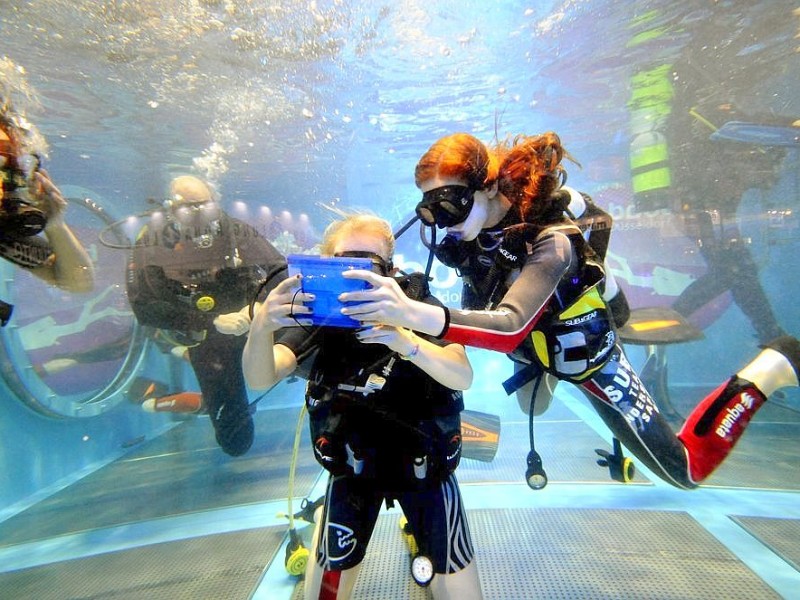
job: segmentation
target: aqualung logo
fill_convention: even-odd
[[[740,397],[739,401],[733,406],[726,409],[723,419],[718,426],[715,432],[720,438],[726,439],[734,428],[742,416],[748,411],[752,411],[756,399],[745,391]]]
[[[314,451],[316,455],[320,461],[329,463],[333,463],[335,457],[326,452],[330,449],[330,443],[328,439],[324,437],[320,437],[314,445]]]
[[[328,523],[329,537],[334,538],[334,543],[329,545],[331,552],[329,557],[331,561],[340,561],[346,558],[353,552],[357,545],[357,540],[352,529],[336,523]]]
[[[450,462],[458,458],[461,452],[462,442],[460,436],[456,435],[451,438],[450,443],[451,448],[452,446],[452,452],[448,454],[446,458],[447,462]]]
[[[610,331],[605,334],[605,345],[600,349],[598,351],[593,358],[591,358],[589,362],[592,364],[597,364],[600,360],[604,358],[607,353],[613,348],[616,342],[616,337],[613,331]]]

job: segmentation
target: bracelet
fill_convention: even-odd
[[[410,360],[417,356],[419,351],[420,347],[419,343],[416,343],[412,349],[408,354],[404,355],[400,354],[398,355],[401,360],[409,361]]]

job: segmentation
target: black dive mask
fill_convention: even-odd
[[[335,257],[367,258],[372,261],[372,271],[383,276],[389,276],[394,267],[392,261],[388,261],[378,255],[378,254],[366,251],[344,251],[346,252],[334,253]]]
[[[467,186],[457,185],[450,185],[436,188],[424,193],[422,201],[416,206],[416,214],[424,224],[441,228],[452,227],[466,220],[469,215],[474,203],[474,196],[475,190]]]

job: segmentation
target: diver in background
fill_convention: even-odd
[[[14,68],[13,63],[4,58],[0,60],[0,256],[28,270],[43,281],[68,291],[81,293],[91,291],[94,284],[94,269],[91,259],[80,242],[66,223],[65,214],[68,203],[40,165],[41,157],[46,149],[46,143],[33,125],[12,104],[11,96],[19,91],[12,88],[13,77],[6,77],[5,70]]]
[[[772,116],[745,116],[730,103],[694,105],[691,97],[684,101],[682,92],[676,92],[675,109],[669,120],[670,160],[674,170],[673,184],[686,234],[697,241],[699,250],[707,265],[707,271],[687,287],[672,305],[676,311],[688,317],[724,292],[729,291],[734,301],[751,323],[760,344],[785,334],[776,317],[760,281],[758,267],[750,251],[750,240],[743,236],[738,226],[737,213],[744,193],[753,189],[767,192],[777,181],[785,150],[781,148],[721,140],[713,141],[709,137],[715,129],[730,121],[741,121],[766,125],[791,125],[791,119],[780,120]]]
[[[763,84],[783,68],[790,52],[783,44],[768,44],[759,38],[759,32],[782,31],[793,18],[790,10],[768,10],[745,0],[707,3],[708,18],[678,25],[683,34],[692,38],[673,58],[657,51],[658,44],[666,44],[669,29],[659,26],[646,33],[654,41],[653,55],[658,59],[641,67],[632,78],[631,119],[631,170],[635,205],[638,212],[667,209],[677,215],[687,236],[696,240],[708,271],[686,288],[673,304],[674,309],[687,317],[726,291],[749,320],[761,345],[784,334],[760,282],[758,267],[751,254],[750,241],[742,236],[737,223],[737,214],[744,194],[749,190],[768,191],[777,181],[785,153],[783,148],[710,138],[725,122],[738,121],[770,126],[792,126],[793,118],[769,113],[764,107]]]
[[[286,276],[285,258],[251,226],[224,213],[210,185],[194,176],[184,175],[172,180],[165,210],[152,214],[150,220],[137,237],[128,269],[127,285],[129,301],[136,317],[141,324],[167,330],[188,348],[188,357],[199,383],[203,404],[211,419],[219,445],[229,455],[238,456],[248,452],[254,438],[254,427],[241,367],[241,358],[250,324],[249,305],[261,282],[267,280],[267,292]],[[143,407],[155,411],[173,408],[160,408],[156,399]]]

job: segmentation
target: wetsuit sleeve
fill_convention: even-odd
[[[531,331],[546,307],[561,279],[570,267],[574,255],[570,241],[564,234],[556,231],[546,231],[532,244],[519,275],[513,283],[495,310],[486,311],[470,310],[450,310],[450,323],[441,337],[447,341],[509,353],[515,349]]]
[[[299,363],[306,356],[314,352],[322,342],[324,333],[317,327],[312,327],[308,328],[298,327],[286,327],[275,332],[274,337],[274,343],[283,345],[289,348],[295,355]]]

